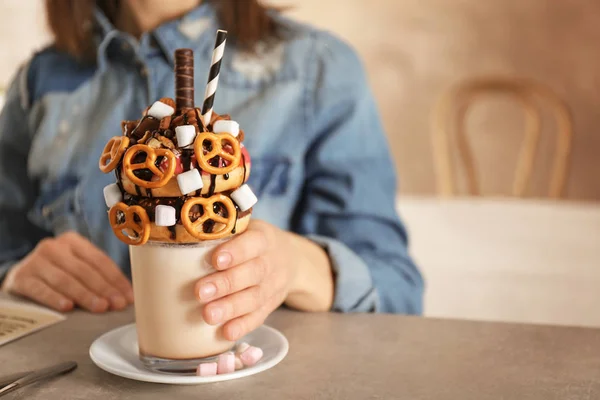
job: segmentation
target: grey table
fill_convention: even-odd
[[[383,315],[306,314],[289,311],[277,311],[267,322],[282,331],[290,341],[290,353],[278,366],[260,374],[238,380],[198,386],[175,386],[143,383],[114,376],[97,368],[88,357],[88,349],[93,340],[110,329],[132,322],[134,312],[128,311],[97,316],[76,311],[64,322],[4,346],[0,347],[0,375],[71,359],[79,362],[79,368],[71,374],[22,389],[6,398],[37,400],[80,399],[90,400],[133,399],[239,399],[455,399],[459,400],[510,399],[600,399],[600,329],[554,327],[428,319]]]

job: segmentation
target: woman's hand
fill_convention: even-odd
[[[281,305],[284,301],[290,306],[304,311],[325,311],[330,309],[333,297],[333,279],[328,257],[323,249],[314,243],[300,236],[281,230],[274,226],[261,221],[252,220],[247,231],[218,247],[213,254],[213,264],[218,271],[203,278],[196,285],[196,293],[201,302],[207,303],[203,311],[203,318],[210,324],[224,323],[224,336],[229,340],[235,341],[262,324],[268,315]]]
[[[109,309],[118,310],[125,308],[128,304],[133,302],[133,294],[131,285],[128,280],[110,258],[86,239],[74,232],[69,232],[54,238],[42,239],[31,253],[9,271],[2,286],[3,290],[29,298],[59,311],[69,311],[76,305],[93,312],[104,312]]]

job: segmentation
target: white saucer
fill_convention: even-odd
[[[256,374],[271,368],[279,363],[287,354],[289,347],[288,341],[283,334],[271,327],[264,325],[244,337],[241,341],[245,341],[254,346],[260,347],[264,353],[263,358],[255,365],[227,374],[204,377],[167,374],[147,370],[139,359],[136,329],[134,324],[129,324],[115,329],[103,335],[94,341],[90,348],[89,354],[93,362],[102,369],[112,374],[131,379],[148,382],[174,384],[198,384],[222,381],[240,378]]]

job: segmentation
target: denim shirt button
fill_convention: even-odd
[[[46,206],[45,205],[42,209],[42,214],[44,218],[48,218],[51,214],[51,210],[50,207]]]

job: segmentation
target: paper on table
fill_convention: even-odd
[[[8,300],[0,299],[0,346],[59,322],[65,319],[66,317],[56,312],[44,308]]]

